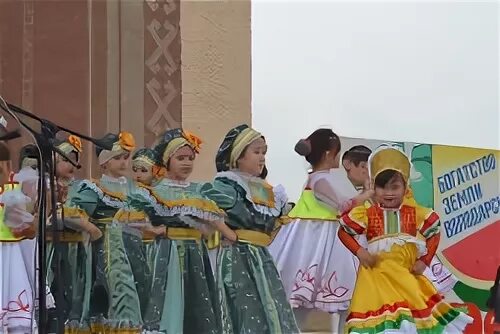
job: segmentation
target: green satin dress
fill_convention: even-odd
[[[89,314],[91,331],[99,333],[113,331],[113,333],[140,333],[142,329],[142,312],[146,307],[150,293],[151,279],[150,271],[147,264],[141,232],[128,226],[116,218],[116,214],[121,209],[126,209],[126,194],[131,186],[132,182],[124,182],[104,175],[99,181],[95,182],[84,180],[80,182],[76,190],[69,196],[66,206],[82,209],[94,224],[99,227],[103,234],[101,238],[91,243],[92,263],[91,284],[89,302]]]
[[[207,249],[200,230],[206,229],[207,225],[206,221],[222,219],[223,213],[215,204],[200,193],[200,185],[196,183],[181,183],[165,179],[153,187],[141,187],[129,196],[129,203],[132,208],[146,212],[153,226],[167,226],[167,236],[158,237],[154,242],[152,268],[153,273],[151,295],[144,317],[144,329],[149,332],[174,334],[191,333],[221,333],[220,304],[217,297],[217,291]]]
[[[298,328],[290,305],[288,301],[278,272],[266,246],[271,240],[271,235],[276,229],[278,221],[287,202],[287,196],[281,188],[273,188],[263,180],[238,172],[229,171],[217,174],[214,183],[203,186],[203,193],[216,202],[219,207],[226,211],[226,224],[238,234],[239,240],[236,244],[224,244],[219,253],[217,267],[217,282],[222,304],[224,332],[229,333],[251,333],[288,334],[300,332]]]
[[[91,264],[92,255],[90,242],[89,243],[87,234],[76,229],[80,219],[86,219],[85,213],[63,207],[58,212],[58,225],[56,231],[59,239],[61,256],[60,260],[61,276],[58,276],[56,272],[56,260],[54,254],[53,237],[54,237],[51,224],[47,228],[47,281],[55,299],[57,311],[62,310],[66,323],[66,328],[71,329],[89,330],[89,318],[90,294],[92,269]],[[78,180],[69,186],[69,197],[78,189]],[[63,291],[63,299],[60,300],[57,292],[60,287]]]

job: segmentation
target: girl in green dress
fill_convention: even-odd
[[[57,263],[54,255],[53,238],[55,237],[52,225],[48,225],[46,234],[47,238],[48,269],[47,276],[48,283],[56,298],[57,309],[63,311],[67,330],[89,330],[89,308],[91,261],[90,241],[96,240],[102,236],[101,231],[89,221],[84,211],[76,208],[64,208],[63,204],[66,200],[69,189],[76,187],[78,181],[74,180],[75,167],[64,157],[56,154],[57,200],[57,226],[55,232],[59,241],[61,256],[60,260],[61,276],[57,276],[56,267]],[[65,140],[56,141],[56,147],[69,158],[78,163],[82,152],[82,145],[80,139],[74,136],[70,136]],[[57,292],[60,287],[63,291],[63,300],[58,299]]]
[[[102,237],[92,243],[92,283],[89,301],[92,333],[140,333],[142,329],[141,306],[145,307],[149,293],[149,280],[142,240],[142,235],[140,231],[125,224],[128,218],[123,214],[126,207],[126,196],[134,184],[125,177],[130,171],[129,163],[131,153],[135,147],[135,142],[131,134],[123,132],[118,135],[114,134],[107,134],[102,140],[112,144],[112,150],[95,149],[103,174],[99,180],[82,180],[70,191],[65,207],[83,211],[90,221],[100,229]]]
[[[216,202],[226,213],[226,224],[239,236],[236,243],[224,242],[218,256],[217,271],[218,288],[222,297],[222,318],[225,333],[299,333],[294,316],[286,296],[277,270],[267,248],[271,241],[271,236],[276,230],[278,221],[287,203],[287,197],[282,188],[269,186],[262,174],[265,170],[265,158],[267,146],[263,136],[259,133],[246,125],[241,125],[229,131],[219,149],[216,159],[217,174],[213,183],[204,186],[203,193]]]
[[[142,148],[135,152],[132,158],[132,166],[133,176],[137,187],[149,189],[153,185],[157,184],[165,176],[166,170],[163,166],[155,150],[148,148]],[[144,214],[137,215],[136,211],[136,217],[139,221],[136,227],[140,229],[142,233],[144,251],[146,258],[146,264],[150,272],[152,272],[154,265],[154,260],[156,252],[156,242],[155,244],[156,233],[155,229]],[[143,314],[147,311],[147,305],[142,310]],[[135,225],[133,223],[129,225]]]
[[[201,184],[187,181],[193,169],[195,157],[200,148],[201,140],[197,137],[180,129],[175,129],[166,132],[155,149],[167,171],[167,176],[154,186],[148,188],[142,187],[135,189],[135,193],[129,196],[130,205],[137,210],[142,210],[148,215],[157,236],[155,243],[155,254],[153,264],[153,281],[150,299],[144,318],[146,330],[150,333],[166,333],[170,334],[193,333],[221,333],[219,305],[215,284],[206,246],[202,237],[204,233],[211,233],[214,228],[230,239],[235,239],[234,233],[223,223],[224,212],[218,208],[216,204],[201,194]]]
[[[151,186],[162,179],[165,176],[166,170],[163,166],[155,150],[147,148],[143,148],[136,151],[133,156],[132,161],[132,167],[134,179],[137,183],[147,186]]]

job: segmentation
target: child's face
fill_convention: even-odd
[[[168,169],[167,173],[169,179],[180,181],[184,181],[188,179],[192,172],[194,167],[195,153],[192,148],[188,146],[184,146],[175,152],[171,157],[168,164]]]
[[[348,160],[344,160],[343,164],[348,176],[349,180],[356,186],[362,186],[364,185],[368,178],[368,166],[367,162],[360,162],[357,167],[352,161]]]
[[[113,158],[104,164],[104,169],[106,174],[112,177],[118,178],[119,177],[125,176],[129,173],[130,153],[125,153]]]
[[[387,208],[396,209],[400,207],[403,201],[406,190],[406,186],[403,179],[401,175],[397,174],[383,187],[375,186],[375,201],[379,203],[382,207]]]
[[[250,144],[246,149],[242,156],[238,160],[238,169],[243,172],[250,174],[254,176],[260,176],[264,168],[265,164],[265,158],[267,151],[267,144],[263,138],[259,138]]]
[[[143,184],[147,185],[151,185],[152,183],[153,177],[151,168],[149,168],[149,169],[144,166],[137,165],[134,165],[132,169],[133,169],[133,174],[134,180]]]
[[[63,157],[58,157],[58,160],[56,166],[56,173],[57,177],[62,179],[69,180],[73,179],[74,177],[75,168],[68,160]],[[74,152],[68,155],[68,157],[74,161],[77,161],[77,156]]]

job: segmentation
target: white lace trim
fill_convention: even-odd
[[[396,245],[402,246],[406,243],[413,243],[416,245],[418,253],[418,258],[427,254],[427,250],[425,242],[413,236],[406,234],[401,234],[396,236],[391,236],[373,241],[368,242],[368,251],[373,254],[377,254],[383,252],[389,252],[394,244],[398,244]]]
[[[201,209],[189,206],[176,206],[169,208],[164,205],[157,200],[150,192],[150,191],[144,188],[138,188],[137,192],[142,196],[151,204],[157,215],[162,217],[183,216],[192,216],[201,219],[205,221],[215,221],[219,220],[223,218],[222,214],[206,211]]]
[[[103,203],[111,207],[115,208],[120,209],[125,207],[125,203],[123,201],[115,199],[104,193],[94,182],[87,180],[82,180],[80,184],[84,184],[90,188],[98,195],[99,199],[103,201]]]
[[[235,182],[244,189],[246,198],[253,206],[256,211],[262,214],[274,217],[280,217],[283,209],[287,203],[288,199],[284,187],[280,185],[273,187],[274,199],[275,207],[270,207],[254,203],[247,183],[243,176],[235,172],[231,171],[227,171],[225,172],[221,172],[216,175],[216,178],[226,178],[230,180]]]

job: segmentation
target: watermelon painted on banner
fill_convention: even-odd
[[[485,303],[489,295],[489,290],[493,284],[497,268],[500,264],[500,174],[498,164],[500,157],[500,151],[437,145],[348,138],[342,139],[342,149],[346,150],[356,145],[363,145],[373,150],[389,146],[400,150],[407,154],[412,163],[410,183],[415,198],[420,205],[433,208],[439,213],[442,222],[440,247],[437,254],[440,260],[459,280],[452,290],[461,302],[476,304],[481,310],[486,311]]]
[[[434,145],[432,151],[435,209],[440,215],[442,223],[442,228],[440,250],[440,258],[447,267],[459,278],[460,282],[455,288],[457,295],[467,301],[475,302],[484,310],[484,301],[495,278],[500,261],[500,173],[498,167],[499,151]]]

